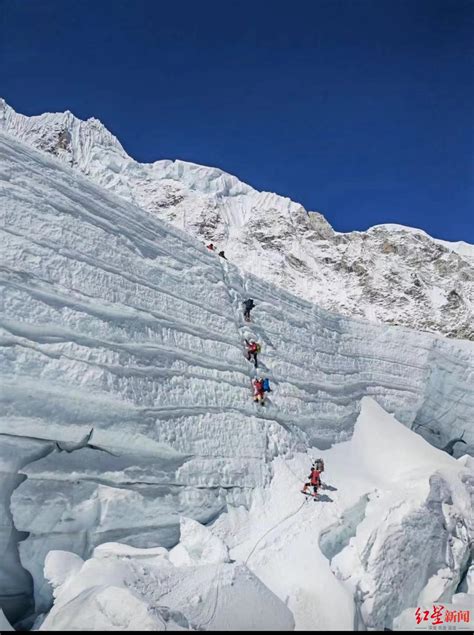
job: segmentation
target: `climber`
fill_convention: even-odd
[[[258,403],[259,401],[263,407],[264,403],[263,378],[257,378],[252,381],[254,392],[254,402]]]
[[[247,299],[247,300],[243,302],[243,304],[245,308],[244,313],[244,317],[247,322],[250,322],[250,312],[255,306],[253,299]]]
[[[268,378],[264,378],[263,383],[263,388],[264,392],[271,392],[270,383],[269,385],[269,380]]]
[[[250,340],[245,339],[247,350],[247,358],[250,362],[253,358],[255,368],[258,368],[257,354],[260,353],[261,347],[255,340]]]
[[[225,255],[223,250],[219,252],[218,255],[225,259],[227,259]]]
[[[215,251],[215,245],[214,247],[213,243],[209,243],[211,244],[207,245],[207,248],[212,251]]]
[[[318,489],[321,485],[320,476],[320,471],[316,468],[315,464],[313,464],[310,475],[308,477],[309,481],[305,483],[303,488],[302,493],[316,497]],[[313,494],[307,491],[310,486],[314,487],[313,488]]]

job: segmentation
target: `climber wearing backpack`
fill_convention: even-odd
[[[254,402],[258,403],[259,401],[263,407],[264,403],[264,399],[263,380],[262,378],[257,378],[252,381],[253,386]]]
[[[215,247],[213,243],[211,243],[207,245],[207,248],[212,251],[215,251]]]
[[[244,317],[247,322],[250,322],[250,312],[255,306],[253,299],[247,299],[247,300],[243,302],[244,308]]]
[[[302,493],[307,495],[311,495],[316,498],[318,489],[321,485],[320,476],[320,470],[316,469],[316,465],[313,464],[310,475],[308,477],[309,481],[305,483],[303,488]],[[314,487],[313,488],[313,494],[307,491],[310,486]]]
[[[245,343],[247,348],[247,358],[249,362],[253,359],[255,368],[258,368],[257,354],[260,353],[261,348],[260,344],[254,340],[250,340],[245,339]]]

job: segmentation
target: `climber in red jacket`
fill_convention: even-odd
[[[319,488],[321,486],[320,475],[321,471],[316,468],[314,464],[311,469],[311,473],[308,477],[309,481],[305,483],[303,488],[302,493],[306,494],[310,494],[307,489],[311,486],[313,487],[313,496],[316,496]]]
[[[255,368],[258,368],[257,354],[259,353],[261,349],[260,345],[254,340],[250,340],[245,339],[245,342],[247,350],[247,358],[250,362],[253,358]]]
[[[254,402],[258,403],[259,401],[263,406],[264,404],[264,398],[263,379],[261,378],[257,378],[253,380],[254,400]]]

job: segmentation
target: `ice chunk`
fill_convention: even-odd
[[[44,572],[45,578],[49,581],[53,588],[53,593],[56,597],[61,586],[66,583],[68,579],[78,573],[84,562],[81,558],[74,553],[56,550],[49,552],[45,559]]]
[[[170,551],[170,559],[176,566],[219,563],[229,562],[228,548],[218,537],[214,535],[205,527],[193,519],[181,517],[180,522],[180,543]]]

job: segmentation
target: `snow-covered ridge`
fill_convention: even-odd
[[[398,224],[381,224],[371,227],[368,231],[380,228],[388,232],[395,231],[393,232],[411,233],[416,235],[420,235],[433,241],[452,251],[456,252],[461,256],[471,259],[474,259],[474,246],[464,241],[459,241],[455,242],[438,239],[431,236],[424,231],[418,228],[414,228]]]
[[[201,243],[100,187],[69,168],[5,134],[0,134],[0,204],[2,236],[0,355],[2,413],[0,419],[1,502],[7,523],[1,527],[0,592],[11,611],[24,611],[32,586],[24,568],[32,574],[37,610],[49,609],[52,591],[43,578],[43,559],[51,549],[65,549],[86,558],[102,542],[121,541],[138,548],[156,544],[171,548],[178,540],[181,515],[208,524],[230,506],[250,507],[255,489],[265,489],[272,478],[272,459],[315,444],[322,448],[350,438],[363,396],[370,395],[387,410],[440,448],[464,433],[464,441],[473,444],[472,411],[473,346],[405,329],[370,324],[330,313],[243,271],[210,253]],[[253,369],[243,357],[243,337],[254,335],[262,342],[262,372],[270,378],[273,389],[265,410],[252,404],[250,384]],[[243,322],[241,300],[251,295],[257,304],[250,326]],[[20,563],[16,547],[22,531],[30,535],[19,544]]]
[[[85,121],[80,120],[69,111],[62,113],[48,113],[38,116],[28,117],[15,112],[4,100],[0,98],[0,127],[16,137],[40,149],[56,156],[87,174],[98,177],[101,170],[100,163],[102,159],[106,162],[108,169],[116,174],[124,188],[126,188],[126,174],[119,176],[121,170],[132,168],[134,178],[146,177],[148,173],[153,179],[178,181],[190,189],[213,195],[227,197],[257,192],[243,182],[217,168],[207,167],[179,160],[160,160],[150,164],[140,164],[129,157],[116,137],[96,118],[90,118]]]
[[[287,198],[266,192],[259,192],[221,170],[180,161],[161,160],[150,164],[140,164],[128,156],[116,138],[96,119],[81,121],[68,112],[26,117],[17,113],[4,102],[0,100],[0,128],[37,148],[54,155],[116,194],[201,239],[214,242],[240,267],[258,275],[303,298],[346,315],[363,317],[372,321],[403,325],[458,338],[473,339],[474,271],[473,246],[466,243],[451,243],[432,238],[422,231],[393,225],[379,225],[365,232],[336,233],[323,216],[315,212],[308,213],[303,207]]]

